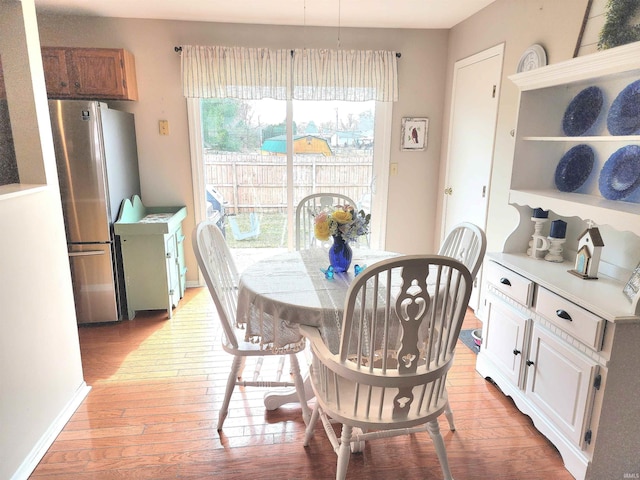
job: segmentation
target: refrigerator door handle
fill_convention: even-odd
[[[96,255],[104,255],[106,251],[102,250],[95,250],[91,251],[73,252],[69,252],[68,256],[71,257],[89,256]]]

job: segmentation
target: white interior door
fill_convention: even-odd
[[[502,44],[456,62],[454,70],[450,121],[443,221],[443,237],[458,223],[466,221],[485,229],[496,124],[503,58],[504,44]],[[469,305],[476,311],[479,301],[478,288],[475,288]],[[480,285],[481,272],[479,272],[475,286]]]

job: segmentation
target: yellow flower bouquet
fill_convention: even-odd
[[[362,209],[357,213],[353,206],[348,205],[338,205],[329,209],[324,210],[316,214],[314,221],[314,232],[315,236],[318,240],[325,241],[332,237],[340,237],[346,242],[355,241],[359,237],[367,234],[369,230],[370,214],[366,214]]]

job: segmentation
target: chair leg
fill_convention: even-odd
[[[240,362],[237,370],[236,371],[237,380],[241,380],[242,379],[245,366],[246,362],[246,357],[240,357]]]
[[[351,449],[350,445],[352,433],[352,427],[343,423],[340,444],[339,448],[337,450],[338,457],[336,473],[336,480],[345,480],[351,453]]]
[[[316,404],[313,411],[310,419],[306,426],[305,433],[304,443],[303,444],[305,447],[308,446],[311,439],[314,435],[315,427],[319,418],[319,406],[320,405]]]
[[[290,354],[291,372],[293,376],[296,389],[302,410],[302,414],[305,425],[309,424],[311,413],[307,403],[304,381],[301,374],[300,369],[299,362],[296,354]]]
[[[221,431],[224,422],[227,416],[230,400],[238,378],[238,373],[244,364],[244,357],[238,356],[234,356],[230,372],[228,378],[222,406],[219,412],[219,418],[217,427],[217,431]]]
[[[445,480],[453,480],[450,470],[446,450],[443,439],[440,433],[439,425],[437,419],[427,423],[427,430],[434,444],[437,456],[439,460],[443,474]]]
[[[447,402],[444,412],[449,424],[450,430],[455,432],[456,428],[455,427],[453,414],[448,401]]]

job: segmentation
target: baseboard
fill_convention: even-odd
[[[83,381],[63,410],[59,414],[33,448],[13,475],[10,480],[27,480],[45,454],[82,402],[86,397],[91,389],[87,384]]]

